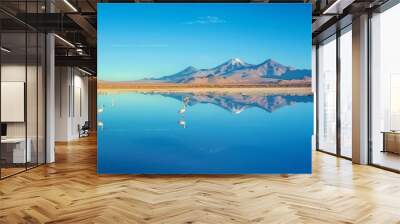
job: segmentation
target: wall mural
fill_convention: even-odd
[[[313,97],[311,89],[311,4],[254,4],[117,4],[104,3],[98,5],[98,172],[104,174],[226,174],[311,173],[311,138],[313,126]]]

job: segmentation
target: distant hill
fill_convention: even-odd
[[[310,82],[311,78],[311,70],[305,69],[298,69],[288,66],[283,65],[271,59],[269,59],[260,64],[255,65],[249,64],[237,58],[233,58],[218,66],[208,69],[198,69],[192,66],[190,66],[175,74],[166,76],[159,78],[147,79],[147,81],[154,80],[152,81],[160,82],[190,84],[209,84],[216,85],[223,84],[221,85],[230,84],[264,84],[283,81],[287,84],[295,80],[298,82],[301,81]]]

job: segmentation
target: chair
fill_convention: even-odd
[[[90,136],[89,135],[90,125],[89,121],[85,121],[84,125],[82,126],[78,125],[79,137],[79,138],[84,137]]]

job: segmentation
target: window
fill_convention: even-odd
[[[371,106],[370,116],[371,124],[370,129],[372,145],[370,159],[373,164],[397,170],[400,170],[400,82],[400,65],[399,61],[400,43],[400,34],[398,31],[398,21],[400,21],[400,4],[399,4],[379,14],[374,15],[371,20],[371,28],[372,52],[371,57],[372,61],[371,82],[371,95],[370,102]]]
[[[340,93],[340,154],[345,157],[352,158],[352,33],[351,26],[349,26],[341,31],[340,42]]]
[[[336,153],[336,90],[336,75],[337,77],[336,68],[336,36],[333,36],[318,46],[318,54],[318,106],[318,149],[332,153]]]

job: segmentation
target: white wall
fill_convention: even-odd
[[[69,111],[68,112],[69,105],[68,100],[69,102],[69,89],[70,81],[69,68],[65,67],[56,67],[55,70],[55,114],[55,141],[67,141],[68,139],[69,127],[68,123]]]
[[[26,83],[25,77],[26,75],[26,68],[28,73],[29,74],[36,73],[36,67],[32,66],[25,67],[25,64],[21,65],[22,64],[3,64],[1,67],[1,81],[8,82],[22,82]],[[7,133],[8,137],[25,137],[25,122],[7,122]],[[27,88],[27,103],[35,102],[35,105],[27,105],[36,108],[36,88]],[[36,121],[37,117],[36,113],[28,113],[28,122],[35,122],[35,125],[31,124],[28,124],[28,137],[32,137],[29,135],[31,126],[36,131]],[[29,85],[36,85],[36,80],[30,80],[30,76],[28,76]],[[0,108],[3,110],[7,110],[7,108]],[[27,111],[30,112],[32,111]]]
[[[6,64],[1,66],[2,72],[1,71],[2,77],[2,81],[20,81],[25,82],[25,74],[26,76],[25,68],[26,70],[25,64],[21,65],[15,64]],[[32,69],[32,67],[28,67],[28,69]]]
[[[88,121],[88,78],[86,77],[81,76],[81,72],[77,76],[75,72],[74,79],[74,89],[73,95],[74,102],[72,103],[73,107],[71,110],[72,111],[71,128],[72,126],[71,132],[72,138],[79,138],[78,125],[82,125],[86,122],[84,121]]]
[[[88,121],[88,78],[76,68],[68,67],[56,67],[55,100],[55,140],[58,141],[70,141],[79,138],[78,125],[83,125],[85,121]]]

